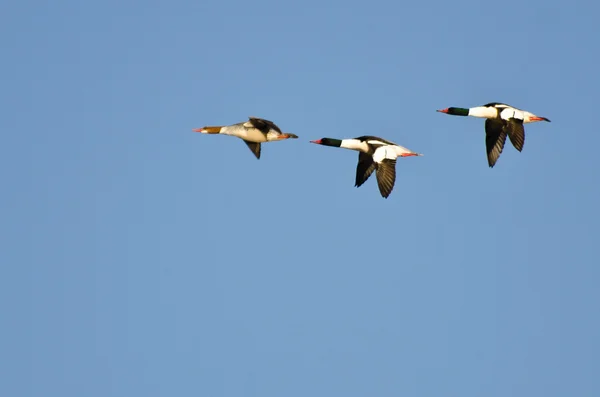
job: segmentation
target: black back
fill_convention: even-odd
[[[497,105],[511,106],[503,103],[491,102],[493,103],[489,103],[482,106],[487,107],[495,107]]]
[[[359,136],[361,137],[353,138],[363,142],[365,142],[371,140],[378,140],[382,142],[383,143],[390,145],[396,145],[396,143],[389,141],[379,137],[373,136]]]
[[[252,125],[263,133],[267,133],[272,129],[280,133],[282,132],[278,126],[276,124],[269,120],[253,117],[249,117],[249,121],[253,124]]]

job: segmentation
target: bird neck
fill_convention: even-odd
[[[340,142],[340,147],[352,150],[364,151],[368,151],[368,146],[366,142],[363,142],[357,139],[345,139]]]
[[[469,116],[470,114],[470,109],[454,107],[449,107],[451,108],[448,108],[447,114],[459,116]]]
[[[342,140],[331,138],[323,138],[320,143],[322,145],[334,147],[342,147]]]
[[[498,117],[498,108],[491,106],[481,106],[477,107],[473,107],[469,109],[455,108],[462,112],[466,111],[468,114],[461,114],[461,115],[484,118],[494,118]]]

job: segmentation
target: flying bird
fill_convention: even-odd
[[[291,133],[283,133],[279,127],[271,121],[264,119],[253,117],[249,117],[248,121],[226,126],[206,126],[202,128],[195,129],[192,131],[208,134],[220,134],[234,136],[243,140],[255,156],[260,160],[261,152],[261,143],[265,142],[278,141],[292,138],[295,139],[299,137]]]
[[[360,187],[370,176],[375,170],[379,190],[382,197],[387,198],[391,193],[394,187],[396,176],[396,159],[399,157],[422,156],[422,154],[414,152],[406,148],[381,138],[373,136],[363,136],[351,139],[343,139],[323,138],[309,142],[326,146],[339,147],[347,149],[354,150],[359,152],[356,174],[355,186]]]
[[[468,116],[485,118],[486,146],[489,168],[493,168],[503,150],[507,135],[515,148],[520,152],[522,151],[525,139],[524,123],[530,123],[540,121],[544,121],[551,122],[548,118],[536,116],[532,113],[511,106],[506,104],[493,102],[482,106],[467,108],[450,107],[445,109],[437,110],[439,112],[459,116]]]

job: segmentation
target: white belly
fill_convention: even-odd
[[[267,142],[266,136],[261,132],[257,129],[253,128],[246,128],[242,126],[234,125],[236,126],[229,126],[222,128],[220,133],[224,134],[238,137],[247,141],[252,142],[258,143]]]

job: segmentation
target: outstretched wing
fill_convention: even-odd
[[[258,159],[260,159],[261,151],[261,143],[246,141],[245,139],[244,141],[248,147],[256,157]]]
[[[372,174],[376,167],[375,163],[372,156],[363,152],[359,152],[358,161],[356,172],[356,177],[355,186],[360,187]]]
[[[522,119],[511,118],[506,121],[505,128],[507,130],[510,140],[515,148],[520,152],[522,151],[524,145],[525,137],[524,127]]]
[[[495,164],[503,150],[507,135],[505,127],[506,121],[499,119],[486,119],[485,123],[486,139],[486,147],[489,167],[494,167]]]
[[[393,189],[395,183],[396,175],[396,159],[385,158],[379,163],[375,163],[377,171],[376,174],[379,189],[382,197],[387,198],[391,193]]]

